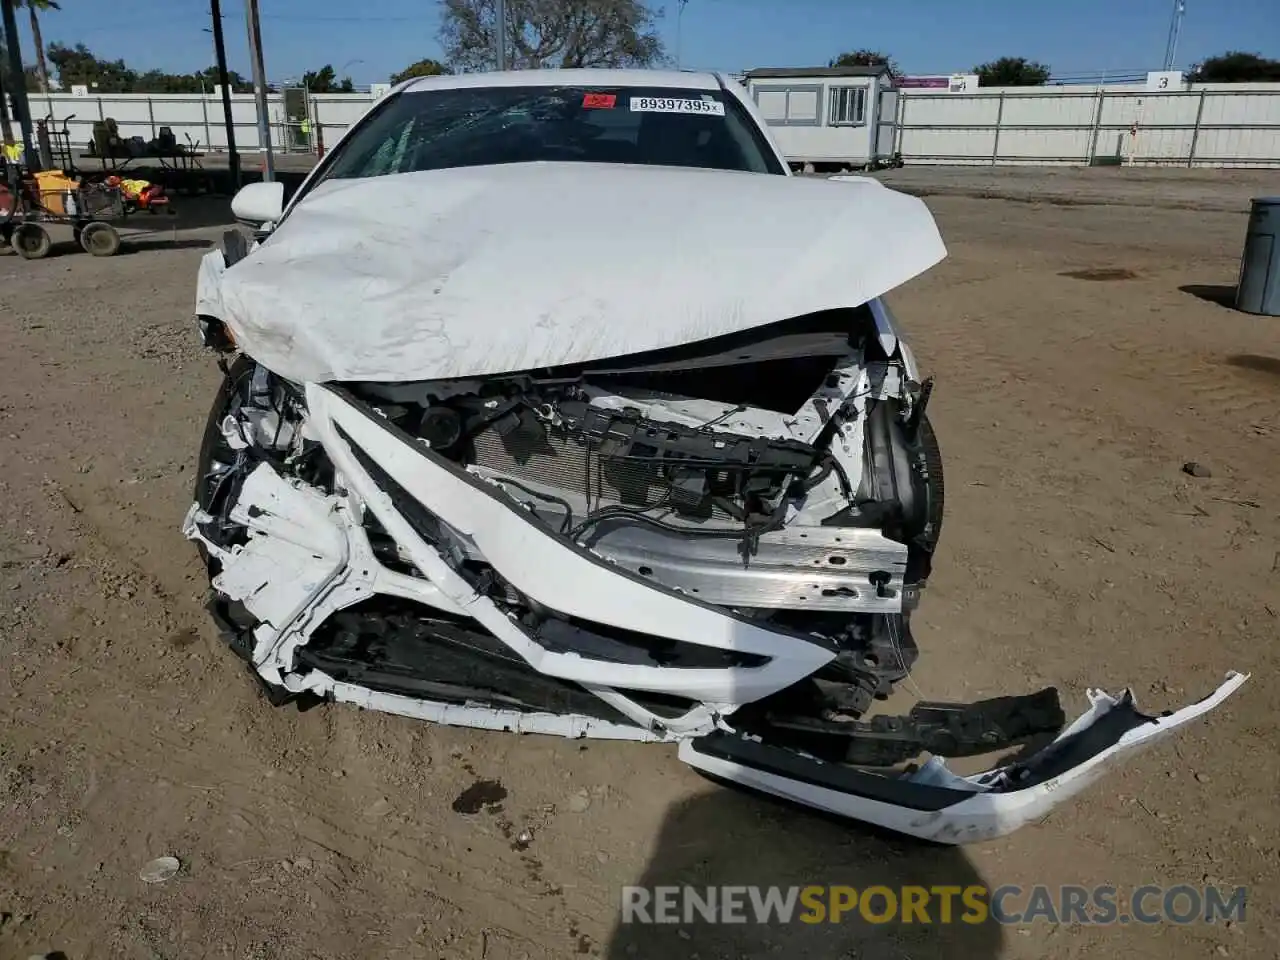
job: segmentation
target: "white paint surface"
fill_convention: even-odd
[[[436,379],[512,371],[611,357],[693,342],[828,308],[859,305],[915,277],[946,256],[934,219],[921,200],[876,185],[732,172],[618,165],[536,163],[442,170],[324,183],[289,211],[268,240],[223,274],[219,251],[209,254],[198,278],[198,310],[224,320],[239,346],[275,372],[296,381]]]

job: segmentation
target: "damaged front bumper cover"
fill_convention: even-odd
[[[724,731],[680,743],[679,758],[706,773],[815,808],[935,842],[962,844],[997,838],[1044,818],[1052,809],[1079,793],[1115,766],[1215,708],[1240,687],[1249,676],[1232,671],[1212,694],[1182,709],[1155,717],[1138,712],[1132,692],[1126,689],[1117,699],[1101,690],[1088,690],[1091,707],[1046,747],[1027,758],[973,776],[961,777],[949,770],[943,758],[933,757],[911,773],[896,778],[808,758]]]
[[[247,542],[228,549],[209,540],[199,529],[206,516],[194,506],[183,527],[221,566],[212,584],[219,595],[248,609],[257,625],[239,644],[267,686],[291,694],[308,694],[444,724],[579,737],[678,742],[680,759],[711,775],[826,811],[936,842],[965,843],[998,837],[1041,818],[1124,759],[1216,707],[1248,679],[1234,672],[1205,700],[1157,718],[1140,714],[1127,690],[1119,698],[1090,690],[1090,709],[1034,755],[975,776],[959,777],[937,755],[905,774],[823,760],[746,734],[735,712],[810,675],[834,658],[834,650],[760,626],[733,612],[664,590],[616,569],[525,516],[488,485],[404,439],[337,390],[309,384],[306,397],[310,424],[342,479],[345,493],[331,495],[284,478],[265,462],[248,474],[231,518],[249,531]],[[310,638],[329,618],[374,596],[410,601],[460,621],[470,618],[538,673],[585,690],[613,708],[615,717],[500,707],[378,690],[326,672],[302,654]],[[463,577],[405,512],[415,505],[479,548],[522,591],[551,607],[590,621],[648,625],[655,634],[746,658],[732,667],[671,669],[651,664],[608,662],[544,646]],[[393,537],[420,576],[389,569],[374,556],[363,519],[366,511]],[[646,691],[683,696],[694,706],[677,715],[655,713],[639,695]]]

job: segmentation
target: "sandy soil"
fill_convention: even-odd
[[[972,698],[1060,684],[1070,710],[1083,709],[1085,686],[1133,687],[1145,708],[1174,708],[1211,690],[1229,667],[1253,672],[1253,680],[1210,719],[1144,756],[1054,816],[1003,841],[956,851],[883,836],[709,784],[660,747],[581,743],[454,730],[327,705],[307,712],[269,708],[207,621],[195,551],[179,537],[202,420],[219,375],[190,324],[195,264],[216,228],[156,237],[112,261],[71,251],[34,264],[0,257],[0,444],[0,865],[0,958],[59,950],[68,958],[425,958],[702,957],[1064,958],[1122,951],[1132,959],[1280,954],[1280,812],[1275,801],[1280,534],[1280,321],[1240,315],[1218,303],[1234,280],[1245,219],[1237,212],[931,197],[952,256],[893,298],[923,364],[939,381],[931,409],[947,457],[949,510],[937,571],[917,621],[923,657],[915,682],[931,698]],[[618,928],[618,887],[635,882],[921,884],[1249,884],[1248,920],[1230,927],[913,926]],[[501,808],[456,813],[454,799],[482,779],[502,784]],[[181,874],[159,886],[138,881],[141,866],[162,854],[181,858]],[[1126,278],[1099,282],[1067,275],[1100,269]],[[1180,472],[1189,459],[1210,465],[1210,479]]]

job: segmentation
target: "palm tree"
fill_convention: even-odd
[[[32,37],[36,52],[37,75],[41,86],[41,91],[47,93],[50,88],[48,78],[45,51],[40,28],[38,13],[53,10],[60,10],[60,4],[54,0],[14,0],[15,7],[25,6],[28,10]]]

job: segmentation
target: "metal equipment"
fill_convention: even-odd
[[[61,170],[48,170],[29,174],[15,164],[0,159],[0,240],[9,243],[23,259],[41,259],[49,253],[52,243],[46,224],[57,223],[70,226],[77,242],[84,250],[96,256],[111,256],[118,252],[122,241],[114,223],[124,219],[126,212],[121,188],[103,183],[91,183]]]

